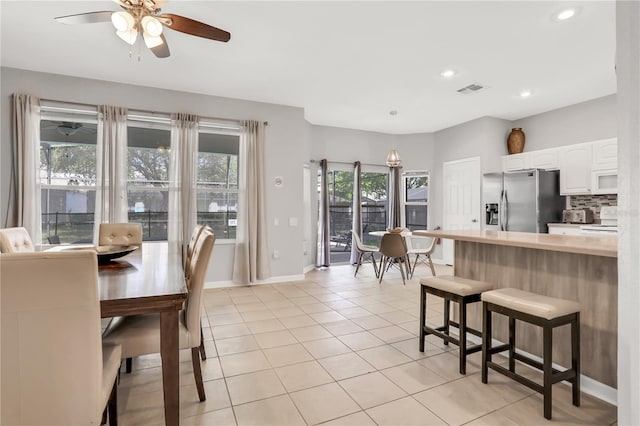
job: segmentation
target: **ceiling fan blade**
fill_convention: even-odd
[[[170,56],[170,53],[166,39],[162,33],[159,37],[162,39],[162,43],[158,45],[151,47],[147,46],[157,58],[165,58]]]
[[[169,19],[169,23],[166,24],[168,28],[188,34],[213,40],[218,41],[225,42],[229,41],[231,34],[228,32],[192,19],[177,15],[171,14],[164,14],[159,17]]]
[[[54,19],[59,22],[66,24],[82,24],[93,23],[110,22],[113,11],[98,11],[96,12],[92,12],[65,16],[55,17]]]

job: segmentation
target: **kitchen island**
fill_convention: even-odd
[[[545,295],[577,301],[581,306],[581,360],[582,374],[600,383],[613,388],[617,388],[617,239],[613,237],[538,234],[506,231],[464,230],[444,231],[414,231],[413,235],[455,239],[454,275],[462,277],[490,282],[497,288],[513,287]],[[519,322],[517,347],[537,356],[541,356],[542,334],[539,328]],[[563,367],[570,366],[570,335],[568,326],[554,330],[554,346],[553,361]],[[507,318],[494,314],[494,338],[504,342],[508,341]],[[470,326],[481,330],[481,304],[470,305],[468,316]]]

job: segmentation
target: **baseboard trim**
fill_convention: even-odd
[[[251,285],[261,285],[297,281],[301,281],[305,279],[304,273],[298,275],[294,275],[271,277],[265,280],[261,280],[250,284],[241,284],[235,283],[230,280],[207,282],[205,284],[204,289],[229,288],[234,287],[248,286]]]
[[[307,265],[303,270],[303,274],[305,274],[311,271],[316,269],[316,265]]]

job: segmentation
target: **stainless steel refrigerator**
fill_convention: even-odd
[[[548,232],[548,223],[557,223],[562,221],[562,212],[565,207],[565,197],[559,195],[559,171],[534,170],[503,173],[491,173],[483,175],[483,204],[485,208],[485,216],[482,229],[495,230],[544,233]]]

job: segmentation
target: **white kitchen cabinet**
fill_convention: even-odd
[[[536,169],[552,170],[556,170],[559,168],[558,161],[558,150],[556,147],[551,149],[546,149],[542,150],[532,151],[528,153],[529,159],[529,168]]]
[[[582,143],[558,148],[558,155],[560,174],[560,191],[561,195],[582,195],[591,193],[593,154],[593,143]]]
[[[531,169],[558,170],[558,150],[556,147],[551,149],[537,150],[524,153],[502,156],[502,171],[507,172]]]
[[[572,235],[581,235],[581,231],[580,227],[583,225],[570,224],[560,223],[554,224],[550,223],[548,226],[548,234]]]
[[[617,138],[612,138],[593,142],[593,161],[592,170],[608,170],[617,169]]]
[[[513,154],[505,156],[502,156],[502,168],[503,172],[506,172],[522,170],[530,168],[528,161],[529,160],[528,153],[522,153],[518,154]]]

